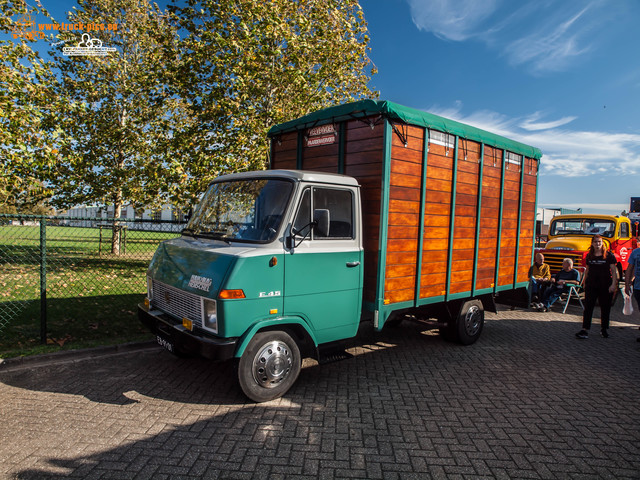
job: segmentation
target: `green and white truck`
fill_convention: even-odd
[[[434,319],[444,337],[467,345],[476,341],[482,332],[485,309],[495,311],[495,296],[507,296],[526,287],[534,246],[537,180],[541,152],[536,148],[445,118],[384,101],[363,100],[322,110],[270,129],[271,159],[270,170],[231,174],[216,178],[210,185],[180,237],[160,243],[147,272],[148,291],[146,303],[139,305],[139,318],[157,337],[158,343],[175,354],[194,355],[217,360],[236,360],[239,385],[249,398],[259,402],[281,397],[298,378],[303,357],[320,358],[322,350],[355,336],[362,320],[370,320],[376,330],[405,316]]]

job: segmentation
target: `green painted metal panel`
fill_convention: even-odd
[[[447,299],[449,299],[451,279],[452,261],[452,257],[454,238],[455,225],[456,211],[455,213],[456,205],[457,181],[458,159],[459,137],[455,136],[454,152],[454,156],[452,164],[452,182],[451,203],[449,233],[448,253],[447,257],[446,280],[446,286],[445,295]]]
[[[381,327],[377,329],[380,330],[386,321],[393,312],[400,310],[414,308],[414,301],[405,301],[386,305],[384,305],[380,311],[380,317],[382,318]]]
[[[473,295],[477,297],[478,296],[487,294],[491,294],[495,291],[494,290],[493,288],[483,288],[485,289],[480,289],[475,291]]]
[[[505,285],[498,287],[496,287],[495,292],[505,291],[510,290],[517,288],[527,287],[528,286],[528,282],[520,282],[513,285],[509,284],[510,285]]]
[[[506,151],[502,150],[502,155],[501,180],[500,191],[499,214],[498,216],[499,220],[497,236],[497,243],[496,252],[495,267],[496,265],[495,273],[495,277],[494,284],[497,292],[499,274],[501,243],[502,224],[503,214],[504,188],[505,184],[506,160]]]
[[[478,264],[481,225],[482,191],[482,186],[484,170],[484,144],[480,144],[480,153],[478,177],[477,207],[476,210],[476,219],[475,240],[473,269],[472,276],[472,289],[471,294],[472,296],[476,295],[476,288]]]
[[[519,262],[520,240],[521,236],[522,216],[522,208],[524,189],[525,158],[526,157],[522,156],[521,161],[520,181],[520,185],[518,211],[518,215],[516,235],[516,243],[514,271],[514,289],[517,281]]]
[[[388,215],[389,209],[391,158],[392,136],[393,135],[391,123],[385,119],[383,137],[384,159],[383,170],[381,182],[381,190],[382,188],[380,215],[378,271],[376,293],[376,311],[383,313],[385,281],[388,229]],[[383,325],[384,319],[377,328],[381,329]]]
[[[471,291],[466,291],[468,292],[462,292],[452,293],[447,296],[447,300],[449,301],[458,299],[463,298],[471,298],[473,295]]]
[[[308,323],[319,343],[324,343],[352,337],[356,334],[360,320],[362,292],[363,254],[355,241],[344,242],[344,247],[338,247],[334,241],[332,247],[322,247],[323,241],[308,242],[307,248],[300,246],[295,252],[284,257],[285,274],[283,315],[303,318]]]
[[[425,127],[423,137],[423,160],[421,172],[421,189],[420,196],[421,200],[419,212],[419,231],[417,257],[416,273],[415,294],[414,303],[417,307],[420,298],[421,280],[421,275],[423,259],[424,224],[426,197],[426,186],[428,161],[429,129]]]
[[[272,318],[261,319],[255,323],[241,336],[234,354],[235,358],[240,358],[244,352],[250,341],[257,332],[263,329],[271,327],[281,327],[289,325],[299,325],[303,327],[310,337],[315,346],[319,344],[312,330],[309,326],[303,319],[298,317],[277,316]]]
[[[533,245],[530,264],[531,265],[534,263],[535,249],[536,234],[537,226],[537,210],[538,190],[539,174],[540,160],[534,160],[536,167],[536,175],[535,192],[536,190],[534,205],[534,209],[533,232]]]
[[[444,295],[440,295],[442,296],[437,296],[419,299],[418,306],[428,305],[431,304],[444,302],[446,300]]]
[[[226,248],[203,249],[201,243],[197,240],[183,237],[179,237],[161,243],[155,253],[148,270],[150,275],[166,284],[194,294],[211,298],[216,298],[221,288],[228,271],[236,261],[238,257],[226,254]],[[211,280],[211,286],[207,292],[189,285],[193,274],[203,278]]]
[[[430,128],[486,144],[500,149],[504,149],[533,158],[539,158],[543,155],[540,150],[530,146],[484,130],[449,119],[387,101],[381,100],[377,101],[368,99],[331,107],[311,113],[298,119],[277,125],[271,128],[268,135],[273,136],[286,131],[294,131],[309,128],[324,123],[335,122],[372,115],[381,115],[387,119],[413,125]]]

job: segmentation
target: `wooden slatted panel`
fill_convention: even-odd
[[[308,170],[329,173],[339,173],[339,163],[338,159],[339,151],[339,141],[337,137],[335,142],[329,145],[311,146],[304,146],[302,156],[302,170]]]
[[[355,177],[361,186],[362,207],[363,213],[364,257],[364,272],[363,299],[369,302],[375,302],[377,291],[377,278],[379,251],[379,235],[380,213],[384,148],[383,144],[384,122],[380,122],[372,127],[368,124],[368,120],[351,120],[346,123],[345,132],[345,174]]]
[[[456,183],[456,201],[450,286],[449,293],[471,292],[472,286],[473,277],[476,228],[479,175],[479,164],[481,144],[463,139],[459,139],[458,158],[458,169]]]
[[[427,171],[424,226],[424,236],[422,248],[422,262],[420,292],[420,298],[427,298],[444,295],[446,291],[447,256],[449,241],[450,214],[451,210],[452,172],[454,149],[430,143],[429,148]]]
[[[528,281],[528,270],[532,261],[531,254],[534,244],[534,229],[536,214],[536,207],[535,203],[536,197],[537,177],[538,161],[530,158],[525,158],[525,162],[524,183],[523,187],[524,193],[522,207],[522,217],[520,233],[520,238],[517,280],[519,282],[524,282]]]
[[[297,132],[290,132],[278,136],[272,139],[272,145],[273,157],[271,161],[271,169],[296,169],[297,163]]]
[[[503,200],[502,231],[500,241],[500,264],[498,282],[498,286],[512,285],[514,281],[514,276],[516,260],[516,244],[519,239],[517,230],[518,226],[519,205],[520,193],[520,166],[512,163],[507,162],[505,173]]]
[[[415,294],[417,256],[419,235],[419,222],[421,198],[421,187],[424,128],[399,126],[397,128],[406,135],[407,144],[405,145],[397,134],[393,134],[391,155],[388,229],[384,300],[388,303],[395,303],[415,300]]]
[[[495,281],[496,243],[499,227],[500,188],[501,182],[502,154],[500,150],[485,145],[482,185],[482,190],[479,243],[476,279],[476,290],[493,288]]]

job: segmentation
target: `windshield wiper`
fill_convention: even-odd
[[[193,229],[185,227],[181,230],[181,234],[184,235],[193,236],[191,237],[196,237],[195,231]]]
[[[229,238],[226,232],[214,231],[211,231],[207,232],[200,232],[196,235],[193,236],[195,236],[209,238],[224,241],[225,243],[230,244]]]

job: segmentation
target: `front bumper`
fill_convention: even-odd
[[[188,330],[180,324],[175,324],[170,316],[158,310],[150,310],[145,304],[138,304],[138,316],[141,322],[157,336],[158,343],[174,353],[180,353],[198,356],[214,360],[226,360],[234,357],[237,343],[237,339],[218,339],[205,336]]]

